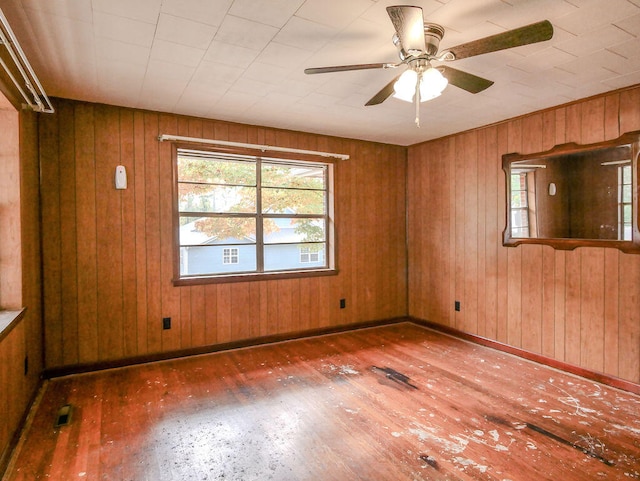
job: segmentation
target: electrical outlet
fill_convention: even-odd
[[[346,299],[340,299],[340,309],[342,309],[346,308]]]
[[[456,300],[454,304],[455,311],[460,311],[461,309],[461,305],[460,301],[458,301]]]
[[[163,329],[164,330],[172,329],[171,328],[171,317],[165,317],[162,319]]]

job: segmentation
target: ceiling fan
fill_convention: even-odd
[[[305,69],[305,74],[314,74],[367,69],[384,69],[397,68],[405,64],[408,68],[385,86],[367,102],[365,106],[378,105],[391,96],[410,102],[416,101],[416,123],[419,127],[419,106],[421,102],[438,97],[448,83],[475,94],[491,86],[494,82],[445,65],[432,66],[431,62],[448,62],[510,48],[550,40],[554,34],[552,24],[546,20],[473,41],[439,52],[439,44],[445,33],[444,28],[437,24],[425,22],[421,6],[387,6],[387,11],[395,30],[392,40],[398,51],[400,63],[375,63],[309,68]]]

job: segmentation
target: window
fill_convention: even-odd
[[[320,253],[318,249],[314,247],[306,246],[300,246],[300,263],[315,263],[319,262],[320,258]]]
[[[238,248],[224,248],[223,251],[223,264],[238,264],[239,251]]]
[[[511,176],[511,235],[515,238],[524,238],[529,237],[529,215],[528,192],[528,172],[514,172]]]
[[[631,164],[619,166],[618,169],[618,240],[632,240],[632,177]]]
[[[209,278],[223,278],[261,274],[306,274],[332,270],[332,164],[328,163],[234,154],[181,148],[176,148],[176,175],[177,232],[176,269],[178,279]]]

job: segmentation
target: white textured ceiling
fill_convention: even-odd
[[[495,81],[493,87],[474,95],[450,85],[439,98],[421,105],[421,128],[414,126],[414,106],[393,98],[377,106],[365,107],[365,103],[399,72],[394,70],[369,70],[305,76],[305,67],[399,61],[391,37],[394,31],[385,8],[402,2],[383,0],[0,0],[0,5],[48,95],[132,107],[404,145],[409,145],[619,88],[640,83],[640,0],[421,0],[407,3],[423,7],[425,21],[442,24],[446,31],[439,50],[548,18],[556,31],[550,41],[461,60],[449,65]]]

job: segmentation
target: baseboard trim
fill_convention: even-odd
[[[640,395],[640,384],[596,371],[591,370],[558,360],[520,348],[487,338],[456,329],[452,327],[413,317],[409,317],[408,321],[421,326],[481,345],[488,347],[548,366],[553,368],[619,389]]]
[[[72,375],[149,363],[224,351],[270,344],[355,330],[395,324],[408,321],[407,317],[401,317],[348,324],[260,337],[211,345],[166,352],[93,363],[80,364],[44,369],[42,376],[45,380]]]
[[[408,316],[327,327],[261,337],[206,346],[126,358],[115,360],[45,369],[42,378],[48,379],[109,369],[119,368],[147,363],[250,347],[258,346],[350,331],[408,322],[503,352],[507,353],[594,381],[629,392],[640,395],[640,384],[613,376],[581,367],[520,348],[444,325],[430,321]]]

